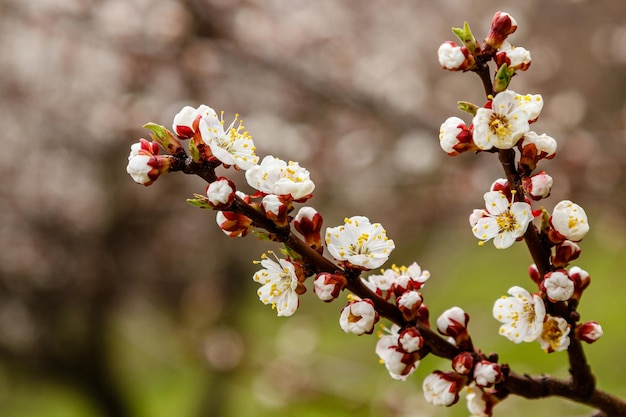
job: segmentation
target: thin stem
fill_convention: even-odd
[[[540,377],[531,377],[527,375],[522,376],[511,372],[502,387],[507,390],[512,394],[518,395],[530,399],[535,399],[556,396],[569,399],[583,404],[597,408],[603,411],[607,417],[626,416],[626,402],[620,398],[616,397],[598,389],[594,389],[588,393],[582,393],[569,381],[544,376]]]
[[[552,270],[550,250],[543,245],[540,239],[537,227],[531,223],[524,235],[524,239],[535,264],[542,278],[548,272]],[[512,149],[500,149],[498,152],[499,159],[505,173],[510,189],[515,191],[514,196],[515,201],[525,202],[525,194],[522,185],[521,177],[517,171],[515,164],[515,151]]]

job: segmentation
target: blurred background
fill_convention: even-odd
[[[464,404],[444,410],[424,403],[420,380],[434,369],[448,369],[449,364],[429,356],[407,382],[392,381],[374,353],[376,338],[343,335],[337,323],[342,303],[320,304],[310,291],[302,297],[300,310],[291,318],[281,318],[257,300],[253,260],[272,247],[253,238],[229,239],[215,226],[214,213],[191,208],[184,200],[205,187],[201,180],[178,174],[165,176],[148,188],[135,184],[125,172],[130,144],[148,133],[140,127],[150,121],[168,126],[182,106],[206,104],[226,112],[226,121],[239,112],[256,143],[257,153],[298,161],[309,170],[317,188],[311,204],[324,214],[326,226],[336,226],[345,216],[364,215],[384,225],[398,247],[389,263],[418,263],[433,274],[423,293],[433,317],[456,304],[471,314],[470,328],[476,344],[485,352],[495,351],[518,372],[568,374],[565,354],[545,355],[536,344],[518,346],[497,335],[498,323],[490,317],[492,302],[514,284],[533,288],[526,272],[530,259],[522,244],[505,251],[477,246],[466,220],[471,210],[482,206],[482,194],[501,173],[494,155],[448,157],[438,148],[438,126],[449,116],[465,117],[455,108],[458,99],[483,104],[482,86],[475,75],[441,71],[435,54],[440,43],[454,38],[449,29],[468,20],[477,38],[485,37],[493,12],[504,9],[516,18],[520,28],[509,40],[532,51],[533,65],[511,83],[517,93],[542,93],[546,104],[535,130],[555,137],[560,144],[556,159],[539,164],[555,178],[554,194],[544,204],[549,211],[560,199],[569,198],[586,208],[592,226],[577,264],[591,273],[592,283],[581,304],[583,320],[598,320],[606,335],[586,350],[601,387],[623,397],[624,293],[623,254],[626,247],[626,3],[612,0],[451,1],[361,0],[0,0],[0,123],[4,150],[0,155],[0,415],[7,417],[338,416],[467,416]],[[496,415],[586,415],[591,410],[557,399],[534,401],[511,399],[496,408]],[[242,175],[233,175],[246,192]]]

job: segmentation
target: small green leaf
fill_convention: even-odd
[[[474,55],[476,51],[481,47],[473,35],[467,20],[464,24],[463,28],[452,28],[452,31],[468,50],[470,54]]]
[[[253,230],[252,233],[259,239],[265,241],[272,241],[275,239],[272,239],[270,235],[266,232],[261,230]]]
[[[191,199],[187,199],[186,202],[193,206],[204,209],[210,209],[214,208],[210,205],[208,198],[202,195],[194,193],[195,198]]]
[[[503,91],[507,89],[514,74],[516,70],[512,69],[509,69],[505,62],[498,70],[495,76],[494,83],[494,92],[498,93]]]
[[[479,108],[480,107],[472,103],[464,101],[459,101],[458,103],[457,101],[458,108],[462,111],[466,112],[474,116]]]

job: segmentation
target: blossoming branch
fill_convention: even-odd
[[[590,273],[570,264],[582,254],[579,244],[590,228],[585,209],[568,200],[558,202],[550,212],[538,203],[549,197],[555,180],[545,171],[536,168],[556,156],[557,142],[553,137],[530,130],[541,114],[544,102],[540,94],[520,94],[508,88],[514,76],[529,69],[532,61],[529,50],[511,45],[507,38],[517,30],[516,20],[505,12],[496,12],[484,41],[478,42],[468,24],[453,30],[460,43],[447,41],[438,48],[438,61],[445,70],[477,73],[485,91],[484,105],[459,101],[459,109],[467,114],[467,121],[454,115],[443,122],[439,134],[440,147],[450,156],[480,152],[496,154],[505,176],[494,180],[483,196],[484,206],[469,214],[470,229],[481,245],[491,240],[497,249],[506,249],[522,240],[528,248],[533,262],[529,267],[530,283],[513,287],[493,304],[492,314],[501,325],[498,333],[515,343],[536,342],[546,353],[566,352],[570,374],[567,379],[516,374],[510,364],[500,363],[497,354],[486,354],[474,345],[469,329],[469,316],[460,306],[449,307],[432,324],[422,291],[431,274],[414,262],[406,266],[392,265],[382,270],[396,246],[382,225],[362,216],[347,217],[342,224],[323,229],[323,216],[307,203],[316,188],[309,171],[296,162],[269,155],[260,160],[252,139],[237,114],[229,125],[213,108],[203,105],[196,108],[185,106],[174,118],[171,130],[153,123],[147,124],[152,140],[142,139],[131,146],[127,170],[135,182],[148,186],[164,174],[177,171],[202,177],[208,184],[204,192],[187,200],[193,206],[216,211],[217,226],[229,237],[243,237],[249,234],[281,244],[280,251],[261,255],[253,280],[260,285],[257,290],[260,301],[274,309],[279,317],[296,314],[302,293],[311,288],[321,301],[332,302],[348,292],[348,299],[340,314],[339,325],[344,332],[357,335],[372,334],[381,319],[390,322],[382,327],[374,350],[393,379],[406,380],[430,353],[451,360],[450,370],[435,370],[422,381],[423,392],[427,402],[445,407],[455,404],[464,392],[469,412],[474,417],[493,415],[495,406],[510,395],[532,398],[559,396],[596,408],[596,416],[626,416],[626,402],[597,389],[581,343],[595,343],[604,331],[596,321],[582,322],[578,309],[582,295],[590,283]],[[227,174],[228,170],[244,170],[247,186],[255,191],[246,194]]]

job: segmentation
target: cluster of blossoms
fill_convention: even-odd
[[[473,71],[484,77],[489,70],[485,63],[492,59],[496,66],[494,81],[486,104],[482,107],[462,101],[458,107],[472,115],[471,125],[456,117],[451,117],[442,123],[439,136],[441,148],[449,155],[454,156],[466,152],[497,152],[515,167],[507,172],[507,178],[496,179],[484,196],[485,208],[474,210],[469,217],[469,223],[480,244],[492,239],[496,248],[504,249],[523,239],[543,253],[550,252],[548,260],[539,267],[533,263],[530,268],[530,276],[537,286],[536,292],[532,293],[517,285],[509,289],[508,295],[497,300],[493,307],[493,316],[502,324],[499,333],[515,343],[537,341],[546,352],[567,351],[573,337],[592,344],[602,333],[602,329],[597,322],[578,323],[577,305],[583,292],[590,283],[589,274],[578,267],[565,268],[581,254],[578,244],[589,230],[587,216],[582,207],[568,200],[557,203],[550,214],[543,208],[533,209],[532,203],[549,197],[554,180],[544,171],[535,171],[540,160],[554,158],[557,146],[556,140],[550,136],[532,131],[531,126],[538,118],[543,106],[541,95],[519,94],[507,88],[516,71],[526,71],[531,63],[530,53],[524,48],[511,46],[505,39],[517,29],[517,22],[508,13],[498,12],[493,17],[491,29],[481,46],[475,39],[467,24],[462,28],[452,29],[464,46],[449,42],[442,44],[439,50],[439,61],[443,68],[454,71]],[[456,374],[437,372],[424,380],[424,391],[428,400],[434,404],[449,405],[456,401],[461,387],[468,385],[466,380],[459,383],[461,372],[455,367]],[[501,376],[493,378],[491,385],[485,385],[483,379],[474,375],[474,382],[469,384],[468,406],[473,416],[490,415],[499,395],[493,385]],[[489,363],[494,376],[499,373],[497,364]],[[541,219],[539,228],[533,222],[536,217]],[[511,178],[520,184],[508,184]]]
[[[315,188],[308,171],[296,162],[287,162],[270,155],[261,160],[255,153],[255,147],[238,114],[228,126],[212,108],[202,105],[196,108],[185,106],[174,118],[171,131],[160,125],[148,124],[153,142],[143,139],[131,146],[127,171],[135,181],[150,186],[161,175],[174,171],[199,175],[208,182],[205,193],[187,201],[194,206],[217,211],[216,222],[229,237],[244,237],[252,232],[262,239],[283,243],[282,258],[273,252],[263,255],[253,279],[259,286],[257,293],[261,302],[274,308],[278,316],[292,316],[297,310],[308,279],[312,279],[313,292],[324,302],[336,301],[345,289],[351,292],[338,320],[343,332],[358,335],[371,334],[381,317],[391,320],[391,325],[382,327],[375,351],[393,379],[406,380],[417,368],[421,360],[431,352],[451,359],[453,370],[433,372],[422,381],[425,398],[432,404],[448,406],[456,403],[464,389],[472,417],[492,416],[493,407],[511,392],[505,384],[510,372],[508,365],[498,363],[497,355],[486,355],[474,347],[468,329],[469,315],[459,307],[449,308],[436,319],[436,332],[430,329],[429,310],[423,302],[422,288],[431,275],[417,264],[396,266],[362,277],[362,273],[383,267],[395,247],[382,225],[362,216],[347,217],[342,225],[322,230],[323,218],[313,207],[303,206],[294,214],[295,204],[308,202]],[[528,270],[537,290],[532,292],[515,285],[493,305],[493,315],[501,324],[499,333],[515,343],[537,341],[546,352],[560,352],[581,341],[593,343],[602,335],[602,327],[596,322],[579,323],[578,304],[590,281],[588,272],[569,264],[580,256],[579,243],[589,230],[586,212],[568,199],[557,203],[551,212],[532,205],[549,197],[554,180],[546,171],[535,171],[540,160],[554,158],[557,146],[554,138],[529,130],[540,114],[544,103],[541,95],[519,94],[507,88],[514,74],[529,69],[531,59],[528,50],[510,45],[506,39],[518,26],[508,13],[496,12],[489,33],[481,44],[474,38],[468,25],[453,30],[463,45],[445,41],[439,49],[439,61],[445,70],[477,72],[486,87],[487,102],[483,107],[462,101],[458,107],[473,116],[469,126],[459,117],[449,117],[441,126],[439,137],[442,149],[451,156],[471,151],[498,153],[507,177],[495,180],[484,195],[485,208],[475,209],[469,216],[470,229],[481,245],[490,239],[499,250],[525,239],[535,262]],[[218,167],[244,170],[246,182],[255,191],[249,195],[239,190],[231,179],[215,174]],[[492,60],[496,65],[493,84],[488,63]],[[188,139],[187,149],[181,144]]]

